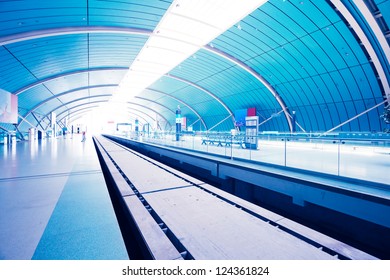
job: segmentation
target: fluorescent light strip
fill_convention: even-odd
[[[266,0],[175,0],[171,5],[138,55],[130,67],[128,72],[122,80],[118,89],[118,94],[125,95],[128,99],[138,94],[195,53],[202,47],[207,44],[221,34],[266,2]]]

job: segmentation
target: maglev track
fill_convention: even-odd
[[[117,143],[104,137],[94,137],[95,144],[130,258],[137,259],[231,259],[239,260],[248,259],[310,259],[375,259],[375,257],[279,215],[230,194]]]

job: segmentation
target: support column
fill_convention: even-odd
[[[176,141],[180,141],[181,125],[182,125],[181,116],[181,112],[180,105],[178,105],[176,111]]]

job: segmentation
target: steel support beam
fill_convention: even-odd
[[[340,13],[350,25],[351,27],[359,38],[366,50],[369,56],[368,59],[371,60],[378,74],[380,79],[378,82],[382,84],[384,91],[385,96],[388,103],[390,100],[390,92],[389,81],[386,74],[383,66],[370,40],[359,23],[354,16],[343,3],[339,0],[330,0]],[[361,9],[365,3],[359,5]],[[375,33],[375,36],[381,35]],[[368,16],[367,13],[363,16]],[[384,51],[387,49],[385,47]]]

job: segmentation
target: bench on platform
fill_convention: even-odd
[[[219,147],[221,147],[225,145],[227,147],[234,145],[239,145],[241,149],[242,148],[245,148],[244,137],[239,136],[223,135],[209,135],[203,138],[201,144],[204,145],[215,145],[215,144]]]

